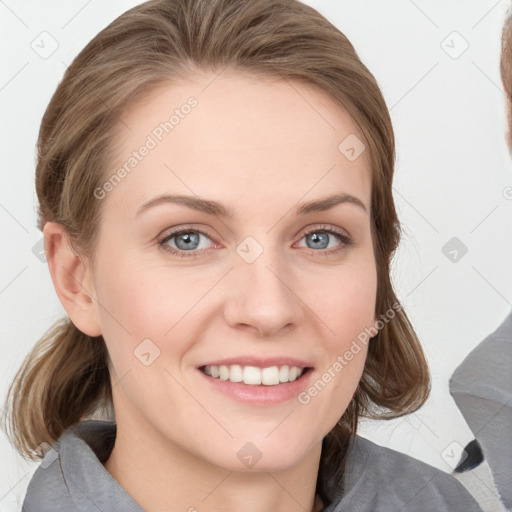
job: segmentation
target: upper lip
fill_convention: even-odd
[[[210,361],[208,361],[197,368],[201,368],[205,366],[221,366],[223,365],[228,366],[232,365],[251,366],[263,368],[267,367],[288,365],[289,366],[296,366],[302,368],[312,367],[313,365],[309,362],[295,358],[286,356],[281,356],[264,358],[253,356],[240,356]]]

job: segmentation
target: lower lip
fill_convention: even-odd
[[[257,405],[271,405],[281,403],[297,397],[309,384],[314,369],[310,368],[298,379],[294,381],[275,385],[247,385],[242,382],[238,383],[234,383],[228,380],[224,381],[219,378],[215,378],[204,374],[201,370],[197,370],[201,375],[213,388],[237,401]]]

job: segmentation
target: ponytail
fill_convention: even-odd
[[[36,344],[26,357],[9,388],[5,404],[6,412],[3,427],[12,444],[25,458],[34,459],[43,455],[34,451],[44,442],[51,444],[58,439],[65,430],[74,424],[102,410],[112,412],[112,393],[107,361],[108,354],[103,337],[91,337],[81,332],[69,319],[65,318],[55,323]]]

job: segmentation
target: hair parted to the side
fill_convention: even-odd
[[[360,60],[347,37],[314,9],[295,0],[151,0],[124,13],[98,34],[79,54],[66,71],[44,115],[39,133],[36,187],[39,203],[39,228],[49,221],[59,222],[67,229],[77,250],[93,259],[95,238],[100,220],[100,203],[93,192],[104,180],[116,129],[126,107],[161,85],[186,78],[198,71],[222,72],[225,68],[310,84],[325,92],[352,117],[364,138],[372,172],[371,214],[374,249],[378,276],[376,314],[377,319],[398,303],[390,278],[390,261],[401,236],[392,194],[395,153],[394,134],[385,101],[373,76]],[[19,452],[32,458],[32,451],[43,442],[52,443],[71,425],[111,406],[111,387],[107,364],[108,353],[103,339],[86,336],[67,320],[54,326],[35,346],[18,372],[8,394],[8,435]],[[425,402],[430,386],[428,367],[418,339],[404,311],[399,308],[393,320],[386,323],[370,342],[363,376],[348,409],[323,442],[317,490],[326,504],[329,491],[343,475],[346,448],[350,437],[356,433],[358,419],[361,415],[390,418],[413,412]]]

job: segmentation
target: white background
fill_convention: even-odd
[[[452,469],[442,454],[448,446],[462,447],[473,437],[448,392],[448,378],[466,355],[505,318],[512,305],[512,202],[503,191],[512,186],[512,166],[505,143],[505,98],[499,75],[500,32],[508,2],[504,0],[397,0],[382,2],[367,0],[310,0],[305,2],[319,10],[349,37],[359,55],[378,80],[392,116],[397,142],[397,164],[395,197],[405,233],[394,263],[394,276],[397,292],[412,320],[427,353],[433,378],[432,395],[425,407],[410,417],[390,422],[364,422],[360,433],[376,442],[411,455],[448,472]],[[8,386],[26,354],[43,333],[63,312],[51,283],[47,267],[31,251],[42,235],[36,227],[36,199],[34,187],[35,145],[41,117],[66,67],[85,44],[112,20],[139,1],[48,0],[44,2],[4,0],[0,2],[0,45],[1,49],[0,100],[2,108],[0,222],[3,249],[0,270],[1,351],[0,366],[0,400],[4,400]],[[0,436],[0,510],[18,510],[36,463],[27,463],[16,455],[2,432]],[[44,60],[30,46],[45,30],[59,43],[56,51]],[[455,236],[469,249],[455,264],[443,254],[442,247]],[[467,50],[454,59],[467,43]]]

